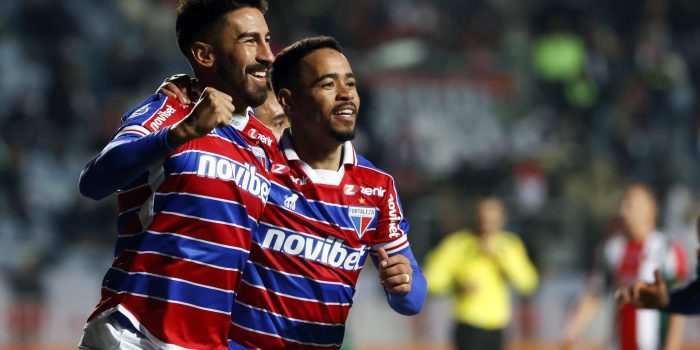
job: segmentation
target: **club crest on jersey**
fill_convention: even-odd
[[[256,146],[252,146],[251,148],[254,154],[261,164],[265,165],[266,163],[266,154],[264,150],[260,147]]]
[[[376,213],[376,208],[372,207],[368,207],[351,206],[349,209],[349,216],[356,232],[360,240],[370,225],[374,218]]]

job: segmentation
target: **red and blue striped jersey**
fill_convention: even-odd
[[[135,328],[164,349],[204,349],[227,348],[231,308],[250,249],[252,228],[256,227],[270,192],[269,171],[271,167],[269,152],[278,152],[272,132],[255,118],[249,108],[245,116],[234,116],[230,126],[215,129],[206,136],[193,140],[174,150],[167,148],[167,128],[187,116],[192,108],[164,95],[154,95],[137,108],[127,113],[110,143],[86,168],[81,176],[81,191],[96,198],[118,187],[118,235],[114,261],[103,280],[101,299],[91,317],[114,308],[129,320]],[[140,164],[140,158],[156,157],[148,165]]]
[[[376,168],[368,161],[357,155],[349,141],[343,145],[343,164],[338,172],[327,172],[325,177],[301,161],[292,147],[290,136],[287,130],[280,142],[289,168],[274,169],[270,198],[258,227],[254,232],[251,252],[232,312],[232,348],[239,346],[266,349],[339,349],[343,339],[345,322],[351,307],[359,274],[369,253],[383,247],[391,255],[402,253],[411,257],[415,280],[424,285],[411,291],[416,295],[404,296],[410,302],[391,304],[397,311],[408,314],[417,313],[422,307],[425,296],[424,279],[411,254],[407,237],[408,225],[403,213],[392,177]]]

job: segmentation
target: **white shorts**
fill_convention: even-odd
[[[139,332],[130,327],[125,327],[113,314],[117,311],[113,309],[104,312],[88,322],[83,329],[83,334],[77,348],[83,350],[110,350],[114,349],[127,350],[158,350],[159,348],[149,339]]]

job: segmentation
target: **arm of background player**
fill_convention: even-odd
[[[523,244],[518,237],[509,235],[505,237],[505,243],[506,247],[497,255],[497,260],[502,270],[512,284],[518,291],[521,294],[527,295],[532,293],[538,285],[538,275],[536,270],[529,258]]]
[[[407,294],[394,293],[385,291],[387,300],[391,308],[402,315],[414,315],[419,313],[423,308],[427,293],[427,283],[420,267],[415,259],[409,246],[390,254],[392,256],[398,254],[405,256],[410,262],[413,273],[411,280],[411,289]],[[379,262],[376,254],[371,254],[372,260],[375,266],[379,269]]]
[[[159,160],[163,158],[172,151],[167,141],[168,128],[143,136],[133,133],[125,133],[116,137],[95,157],[89,162],[81,173],[79,183],[80,192],[85,196],[98,200],[109,195],[128,184]]]
[[[460,241],[461,233],[456,233],[444,238],[435,248],[428,253],[424,263],[424,274],[427,281],[429,281],[428,286],[428,292],[434,294],[445,295],[456,292],[456,276],[455,272],[459,263],[463,261],[465,253],[461,248],[463,247]]]
[[[680,289],[675,290],[670,293],[669,300],[669,304],[665,311],[672,313],[675,313],[687,315],[695,315],[700,314],[700,278],[695,278],[691,283]]]
[[[671,314],[673,315],[669,315],[668,323],[668,327],[666,331],[665,343],[662,349],[665,350],[677,350],[681,349],[683,341],[683,335],[685,327],[685,316],[676,314]]]

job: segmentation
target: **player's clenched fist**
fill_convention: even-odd
[[[203,90],[198,102],[197,102],[188,116],[178,123],[171,127],[168,137],[168,142],[171,147],[175,148],[189,141],[206,135],[212,130],[217,127],[224,127],[230,124],[232,115],[235,109],[230,96],[211,87],[208,87]]]
[[[389,257],[384,248],[378,249],[379,271],[380,284],[388,291],[394,293],[399,293],[403,294],[408,293],[411,289],[411,284],[413,271],[407,258],[400,254]]]

